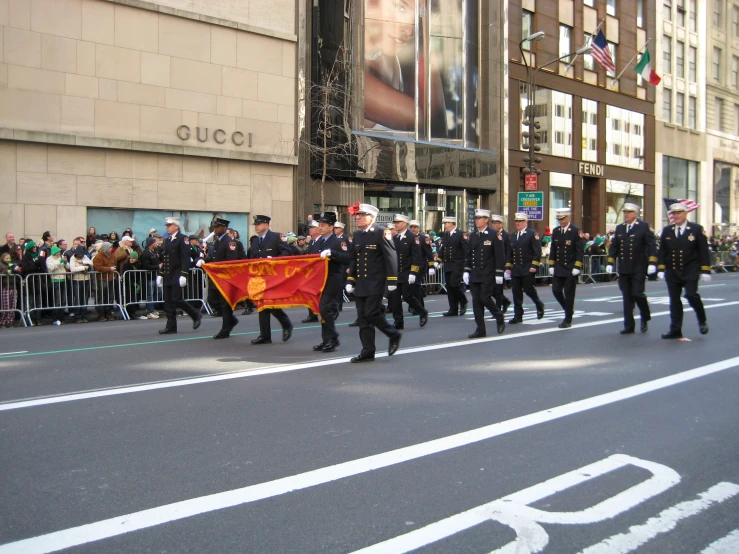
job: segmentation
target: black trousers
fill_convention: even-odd
[[[400,333],[388,323],[381,310],[383,295],[374,295],[365,297],[355,297],[360,339],[362,346],[361,354],[365,356],[374,356],[376,351],[375,342],[375,327],[389,338],[396,336]]]
[[[530,273],[524,276],[511,276],[511,281],[514,309],[514,319],[521,319],[524,313],[523,306],[523,301],[524,293],[539,307],[543,305],[539,297],[535,287],[535,273]]]
[[[220,310],[222,317],[222,331],[230,330],[233,326],[235,321],[235,317],[233,315],[233,310],[230,305],[227,299],[219,293],[219,302]]]
[[[327,282],[321,297],[319,305],[319,310],[321,318],[321,330],[322,342],[325,343],[331,340],[337,340],[339,336],[336,331],[335,322],[338,316],[339,308],[339,304],[342,299],[342,290],[340,287],[343,280],[342,278],[335,283]]]
[[[189,304],[182,299],[182,288],[179,284],[171,285],[163,285],[163,295],[167,320],[166,329],[177,330],[177,308],[181,309],[186,313],[194,320],[198,317],[199,313]]]
[[[207,301],[214,312],[220,312],[223,304],[225,302],[222,297],[220,292],[214,284],[210,281],[208,282],[207,293],[208,294]]]
[[[504,295],[505,285],[505,280],[503,285],[495,285],[494,292],[494,297],[498,306],[502,308],[503,307],[508,305],[512,302]]]
[[[494,296],[495,283],[470,283],[469,287],[471,292],[474,317],[478,332],[486,334],[485,317],[485,308],[491,312],[498,322],[502,321],[504,316],[496,302]]]
[[[695,312],[699,323],[707,322],[705,310],[700,296],[698,293],[698,280],[684,280],[668,273],[666,278],[670,303],[670,331],[677,332],[681,332],[683,317],[683,308],[680,294],[684,288],[685,293],[684,295],[688,302]]]
[[[553,294],[565,312],[564,321],[571,322],[573,317],[576,289],[578,277],[574,276],[562,277],[553,276],[552,279],[552,290]]]
[[[631,330],[635,329],[634,309],[635,305],[638,305],[643,322],[651,319],[650,310],[645,292],[646,274],[637,273],[635,274],[626,274],[620,273],[618,279],[618,284],[622,294],[623,300],[624,322],[624,329]]]
[[[274,315],[275,317],[281,325],[283,329],[291,327],[292,325],[290,320],[286,313],[281,309],[265,309],[260,311],[258,316],[260,331],[260,335],[262,338],[271,339],[271,334],[270,315]]]
[[[418,299],[420,286],[416,284],[411,285],[407,283],[397,283],[397,289],[389,294],[389,301],[395,323],[402,324],[404,320],[403,307],[403,300],[407,303],[412,310],[421,315],[426,313],[424,306]]]
[[[467,300],[462,285],[462,271],[458,270],[454,270],[445,272],[447,294],[449,305],[449,311],[453,313],[458,313],[460,306],[467,306]]]

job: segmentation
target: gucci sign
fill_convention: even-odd
[[[195,138],[200,142],[207,142],[210,138],[218,144],[224,144],[228,138],[227,133],[222,129],[216,129],[210,135],[209,128],[196,127]],[[184,141],[188,140],[192,137],[190,127],[186,125],[180,125],[176,131],[178,138]],[[230,141],[236,146],[242,146],[245,142],[245,137],[243,133],[239,131],[234,131],[230,137]],[[252,133],[248,133],[248,147],[252,147]]]

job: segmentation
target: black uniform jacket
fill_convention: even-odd
[[[191,248],[187,237],[178,231],[173,238],[169,237],[165,239],[162,244],[162,266],[159,273],[163,278],[163,285],[179,285],[179,276],[188,277],[191,264]]]
[[[251,241],[248,255],[249,259],[260,259],[272,257],[285,256],[293,255],[291,248],[284,242],[280,238],[279,234],[268,229],[260,245],[259,237],[255,236]]]
[[[403,283],[407,283],[409,274],[418,275],[423,263],[420,238],[408,229],[401,237],[400,233],[393,237],[394,243],[398,258],[398,282]]]
[[[354,295],[358,297],[383,296],[387,285],[397,285],[397,256],[390,231],[382,229],[373,224],[366,232],[360,230],[355,232],[353,240],[353,256],[348,281],[355,286]]]
[[[520,238],[518,236],[518,231],[510,233],[510,253],[507,258],[506,269],[511,271],[511,275],[517,277],[523,277],[529,275],[531,268],[538,269],[541,258],[541,243],[540,238],[537,232],[530,228],[525,228]]]
[[[223,235],[215,239],[212,247],[208,255],[207,262],[230,261],[241,259],[240,252],[243,248],[238,241],[230,237],[227,232],[223,234]]]
[[[555,268],[554,276],[559,277],[572,277],[572,270],[576,268],[582,270],[583,265],[584,247],[584,241],[582,237],[582,231],[577,226],[570,224],[565,233],[560,226],[556,227],[552,233],[551,249],[549,259],[550,266]]]
[[[418,235],[420,241],[421,249],[421,254],[424,267],[420,268],[423,274],[429,268],[434,266],[434,256],[431,237],[422,233]]]
[[[505,242],[502,230],[497,232],[490,227],[482,231],[475,230],[469,234],[469,248],[464,270],[470,273],[470,283],[480,283],[495,284],[495,277],[503,277],[505,262]]]
[[[451,233],[443,232],[442,239],[442,244],[438,254],[439,260],[443,262],[445,272],[458,271],[463,271],[469,252],[469,243],[463,237],[462,231],[456,227]]]
[[[324,241],[320,236],[311,244],[307,254],[319,254],[326,250],[331,250],[331,255],[329,259],[328,270],[329,278],[336,276],[341,277],[340,283],[343,283],[344,268],[351,263],[351,255],[349,252],[349,246],[347,241],[332,234]]]
[[[648,222],[635,220],[629,233],[625,223],[619,224],[616,229],[612,239],[608,254],[607,263],[613,265],[618,260],[618,272],[622,274],[646,274],[648,264],[657,264],[656,249],[656,242],[653,229]]]
[[[676,237],[675,225],[666,226],[662,231],[658,255],[659,259],[658,271],[667,271],[668,277],[671,273],[683,280],[698,280],[700,273],[711,274],[710,257],[706,234],[702,226],[696,223],[687,222],[685,230],[680,238]]]

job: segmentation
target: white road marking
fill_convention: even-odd
[[[629,527],[629,532],[612,536],[597,544],[583,550],[580,554],[624,554],[632,552],[657,536],[673,530],[681,520],[698,514],[719,503],[726,501],[739,493],[739,485],[722,481],[701,494],[697,500],[685,501],[662,511],[658,516],[649,519],[643,524]]]
[[[344,357],[268,367],[263,369],[252,369],[185,379],[180,379],[129,386],[78,392],[39,398],[4,402],[0,403],[0,412],[32,407],[89,399],[193,385],[272,374],[330,366],[349,362],[349,358]],[[464,347],[468,348],[485,343],[531,337],[535,335],[569,331],[613,323],[622,323],[622,317],[613,319],[601,320],[573,326],[568,329],[551,328],[534,330],[508,335],[499,335],[473,340],[463,340],[447,343],[433,344],[401,349],[394,356],[398,356],[451,348]],[[734,301],[704,307],[708,309],[739,305],[739,301]],[[670,311],[651,313],[652,318],[667,315]],[[377,353],[376,358],[388,357],[386,353]]]
[[[647,382],[468,431],[417,444],[258,484],[186,500],[6,544],[0,546],[0,554],[15,553],[40,553],[53,552],[194,516],[265,499],[354,476],[458,448],[639,396],[739,366],[739,356],[726,360]]]
[[[17,354],[21,354],[28,353],[28,351],[18,351],[16,352],[12,352],[0,353],[0,356],[12,355]]]
[[[736,529],[720,539],[712,543],[701,552],[701,554],[735,554],[739,552],[739,529]]]
[[[510,552],[540,552],[548,544],[548,535],[539,523],[574,524],[588,524],[610,519],[665,491],[680,482],[680,476],[672,469],[663,465],[625,455],[618,454],[553,478],[507,496],[429,525],[411,532],[357,551],[353,554],[401,554],[423,547],[487,521],[493,520],[512,527],[517,531],[518,538],[493,552],[499,554]],[[579,512],[551,512],[532,508],[528,505],[628,465],[633,465],[650,471],[653,475],[649,479],[595,505]],[[522,537],[518,529],[524,530],[526,534]],[[528,549],[522,549],[522,542]]]

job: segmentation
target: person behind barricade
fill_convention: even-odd
[[[212,255],[207,261],[210,262],[234,261],[239,259],[239,243],[228,234],[228,226],[230,221],[220,218],[215,218],[212,222],[215,236]],[[223,296],[211,282],[209,286],[215,288],[219,295],[219,299],[218,303],[222,317],[222,326],[219,332],[212,337],[216,340],[228,338],[234,327],[238,324],[238,320],[233,314],[233,310],[227,299]],[[195,264],[199,267],[204,263],[202,259]]]
[[[596,282],[602,281],[602,277],[600,274],[602,270],[601,263],[605,254],[605,250],[603,245],[605,238],[597,235],[590,247],[589,253],[590,257],[590,269],[592,278]]]
[[[62,325],[64,321],[64,309],[67,305],[67,283],[68,263],[66,259],[62,257],[62,250],[59,246],[53,245],[50,251],[50,255],[46,260],[47,271],[51,276],[51,281],[53,294],[51,297],[53,307],[52,314],[53,325]]]
[[[87,256],[87,252],[83,245],[79,245],[74,250],[69,263],[69,267],[71,274],[72,305],[77,307],[74,311],[75,321],[78,323],[88,323],[88,307],[87,307],[91,292],[90,283],[90,272],[94,270],[92,260]]]
[[[94,244],[97,239],[98,239],[97,232],[95,227],[91,226],[88,230],[86,242],[87,242],[88,246]]]
[[[14,233],[8,232],[5,236],[6,240],[6,244],[0,246],[0,254],[8,253],[16,246]]]
[[[93,267],[96,272],[97,290],[96,307],[98,315],[98,321],[113,321],[112,308],[111,304],[115,302],[115,295],[114,290],[116,279],[116,271],[115,256],[112,250],[112,244],[109,242],[103,242],[99,250],[93,259]]]
[[[159,314],[155,307],[154,300],[157,295],[156,276],[161,266],[161,261],[157,247],[157,240],[152,237],[148,237],[145,241],[145,247],[139,259],[139,269],[148,272],[144,274],[142,279],[145,290],[146,300],[147,319],[155,319],[159,318]]]
[[[145,286],[142,281],[142,274],[138,272],[139,268],[139,255],[137,251],[132,249],[129,254],[127,259],[121,267],[120,276],[125,302],[125,308],[131,320],[136,319],[141,320],[150,319],[144,315],[137,315],[140,302],[145,298]],[[128,276],[125,275],[130,272],[134,272]],[[120,301],[123,305],[124,300]]]
[[[0,255],[0,324],[0,328],[10,328],[14,326],[15,314],[18,304],[18,278],[15,276],[21,277],[22,269],[18,262],[13,260],[10,252],[5,252]]]
[[[34,309],[43,306],[42,300],[43,294],[46,289],[43,282],[43,277],[34,277],[29,279],[30,275],[46,274],[46,268],[45,258],[41,258],[38,253],[38,247],[34,241],[30,240],[25,243],[25,253],[21,262],[22,274],[27,283],[28,306],[29,316],[33,325],[39,325],[41,322],[41,312]]]
[[[306,254],[308,250],[308,246],[306,243],[306,237],[302,235],[296,236],[296,243],[290,247],[294,255],[301,255]]]

